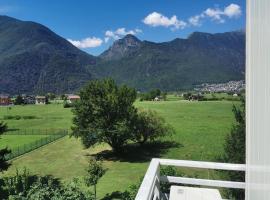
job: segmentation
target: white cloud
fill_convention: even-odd
[[[241,8],[239,5],[235,4],[230,4],[222,10],[223,9],[217,8],[208,8],[200,14],[198,15],[193,16],[189,18],[189,24],[193,26],[198,26],[202,25],[202,20],[207,18],[217,22],[218,23],[225,23],[226,20],[226,16],[228,18],[234,18],[239,17],[242,13]]]
[[[224,23],[225,21],[222,17],[224,14],[224,12],[218,8],[209,8],[205,10],[203,14],[204,14],[209,17],[213,20],[214,20],[220,23]]]
[[[103,42],[103,40],[99,38],[94,37],[90,37],[80,40],[75,40],[69,39],[67,40],[75,46],[79,48],[83,48],[81,49],[88,48],[92,48],[101,46]]]
[[[106,44],[110,39],[117,40],[121,38],[126,35],[130,34],[135,35],[143,32],[142,31],[142,30],[137,28],[133,30],[126,30],[126,28],[119,28],[114,31],[110,30],[108,30],[105,32],[105,36],[104,40]]]
[[[190,17],[189,20],[188,20],[191,25],[196,26],[201,26],[202,25],[201,22],[201,18],[203,18],[203,15],[197,15]]]
[[[224,9],[224,14],[230,18],[235,17],[239,17],[241,14],[242,13],[241,8],[239,5],[235,4],[231,4]]]
[[[143,23],[145,23],[147,25],[155,27],[159,26],[168,27],[172,27],[174,29],[184,29],[186,27],[187,23],[181,20],[178,20],[177,16],[175,15],[174,15],[170,18],[167,17],[157,12],[154,12],[150,14],[143,19]]]

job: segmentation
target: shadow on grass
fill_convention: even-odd
[[[8,128],[7,131],[13,132],[18,131],[21,129],[15,128]]]
[[[126,192],[115,191],[115,192],[110,193],[112,194],[105,194],[107,195],[100,200],[122,200],[124,199],[126,194],[124,193]]]
[[[147,162],[151,160],[152,158],[156,157],[160,157],[168,152],[169,149],[174,148],[178,148],[183,147],[183,145],[173,141],[158,141],[154,142],[150,142],[143,145],[135,144],[129,144],[124,147],[122,152],[117,154],[110,150],[105,150],[100,152],[96,154],[90,155],[99,158],[97,159],[102,159],[112,161],[131,162]]]

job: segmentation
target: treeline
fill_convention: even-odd
[[[149,101],[158,100],[156,101],[164,100],[165,102],[167,95],[167,93],[165,92],[163,92],[159,89],[156,89],[152,90],[146,93],[140,93],[139,96],[140,101]]]
[[[189,92],[182,94],[182,96],[184,100],[195,101],[220,101],[224,100],[231,101],[240,101],[244,94],[224,93],[194,93]]]

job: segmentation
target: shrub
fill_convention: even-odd
[[[7,170],[10,165],[7,161],[6,158],[6,156],[10,153],[10,149],[9,151],[6,147],[5,149],[0,149],[0,172]],[[7,124],[3,123],[5,122],[0,122],[0,135],[1,135],[5,132],[6,132],[8,128]]]
[[[30,175],[28,171],[24,169],[23,173],[20,173],[17,171],[16,175],[11,177],[5,177],[2,182],[2,192],[0,189],[0,199],[26,200],[93,200],[93,196],[91,193],[82,191],[77,185],[77,181],[75,179],[70,183],[66,185],[61,184],[58,179],[56,179],[51,176],[45,176],[43,177]]]
[[[233,111],[235,116],[236,122],[236,123],[233,127],[230,134],[227,137],[225,142],[224,149],[223,161],[226,162],[231,163],[235,163],[239,164],[240,163],[244,164],[245,162],[245,155],[246,133],[245,129],[246,125],[245,114],[245,101],[246,100],[242,99],[242,107],[240,108],[235,107],[237,106],[233,106]],[[227,172],[226,174],[229,178],[230,180],[235,181],[245,182],[245,173],[243,172]],[[245,194],[243,190],[230,190],[229,193],[230,197],[241,200],[245,199]]]
[[[175,132],[172,126],[171,126],[161,117],[154,111],[149,110],[147,111],[142,110],[138,112],[138,113],[135,120],[137,122],[133,123],[135,124],[134,139],[137,142],[141,144],[145,143],[147,141],[154,141],[155,139],[167,136],[170,136],[175,133]]]
[[[2,122],[0,122],[0,135],[7,131],[8,127],[6,123]]]
[[[18,95],[15,99],[14,104],[16,105],[20,105],[24,104],[24,101],[21,95]]]
[[[67,103],[69,102],[64,101],[63,106],[65,108],[69,108],[73,107],[73,104],[71,103]]]

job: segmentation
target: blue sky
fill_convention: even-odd
[[[195,31],[208,32],[212,33],[236,30],[245,28],[245,0],[135,0],[71,0],[48,0],[44,1],[40,0],[0,0],[0,15],[6,15],[17,18],[22,20],[33,21],[43,24],[61,36],[71,41],[74,45],[91,54],[98,55],[110,46],[114,40],[122,37],[128,33],[135,34],[139,39],[157,42],[169,41],[178,37],[185,38],[191,33]]]

